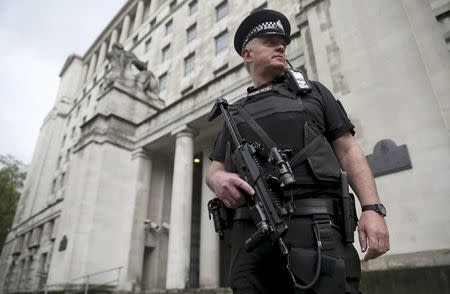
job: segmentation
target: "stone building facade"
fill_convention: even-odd
[[[232,102],[243,96],[251,81],[233,47],[232,40],[238,24],[250,11],[266,7],[279,10],[288,16],[292,25],[292,42],[287,51],[289,59],[295,66],[304,68],[310,79],[320,80],[342,101],[356,127],[356,138],[371,161],[381,198],[387,207],[392,249],[387,255],[362,265],[367,277],[379,278],[382,273],[414,272],[418,269],[442,270],[448,278],[450,239],[449,223],[450,167],[450,0],[344,0],[259,0],[247,1],[225,0],[128,0],[83,56],[71,55],[60,72],[60,84],[55,105],[44,121],[14,222],[0,259],[0,291],[5,293],[82,288],[88,285],[107,285],[122,291],[187,288],[214,288],[226,286],[227,242],[220,243],[208,218],[206,203],[213,196],[204,179],[214,138],[222,123],[218,120],[208,124],[206,117],[216,98],[224,97]],[[161,101],[146,94],[141,84],[124,85],[111,80],[113,67],[108,54],[117,42],[147,65],[158,81]],[[139,70],[131,66],[127,69],[133,78],[139,75]]]

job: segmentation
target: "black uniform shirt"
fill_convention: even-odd
[[[283,77],[274,80],[272,83],[256,88],[248,88],[249,96],[242,99],[235,103],[241,105],[258,123],[281,150],[286,149],[294,150],[294,154],[303,148],[303,139],[296,135],[303,134],[303,123],[299,123],[306,119],[314,122],[329,142],[333,141],[347,132],[354,134],[354,126],[350,121],[344,109],[327,88],[318,82],[311,81],[312,89],[311,93],[301,96],[301,102],[299,106],[292,107],[294,101],[298,100],[288,87]],[[221,162],[225,161],[226,146],[227,142],[231,140],[228,130],[224,127],[219,133],[216,138],[213,151],[208,158]],[[261,142],[257,135],[243,128],[239,127],[241,121],[237,117],[237,124],[242,136],[250,142],[256,141]],[[271,103],[280,103],[276,114],[270,109],[273,107],[264,107],[264,105],[271,105]],[[307,112],[300,112],[301,108],[301,104]],[[299,119],[302,114],[302,119]]]

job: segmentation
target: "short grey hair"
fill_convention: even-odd
[[[252,50],[254,46],[254,42],[255,38],[251,40],[246,44],[246,45],[244,49]],[[244,60],[244,66],[248,73],[250,73],[250,70],[249,63],[246,63]]]

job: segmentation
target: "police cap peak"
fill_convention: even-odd
[[[253,38],[265,35],[279,35],[286,41],[286,45],[290,43],[290,33],[291,29],[289,21],[285,15],[277,11],[268,9],[261,9],[263,10],[258,10],[252,13],[243,20],[237,30],[234,39],[234,46],[236,51],[240,56],[242,51],[245,47]]]

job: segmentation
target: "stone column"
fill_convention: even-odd
[[[151,0],[151,2],[149,6],[149,11],[148,15],[150,16],[154,14],[158,6],[158,0]]]
[[[166,286],[167,289],[180,289],[185,288],[189,279],[191,234],[192,196],[193,174],[193,140],[194,134],[193,130],[186,126],[172,132],[176,137],[173,178],[170,219],[170,224],[167,265]]]
[[[132,154],[134,179],[134,195],[129,195],[134,198],[134,209],[130,243],[127,278],[127,281],[136,283],[135,286],[139,284],[138,281],[143,281],[142,273],[146,235],[144,222],[148,216],[148,206],[150,191],[150,187],[152,172],[152,163],[150,155],[144,150],[141,148]]]
[[[108,50],[109,52],[112,48],[112,45],[118,41],[118,30],[116,29],[114,29],[111,35],[110,44],[109,42]]]
[[[133,31],[135,31],[139,26],[142,22],[144,10],[144,1],[142,0],[138,2],[136,11],[136,15],[133,26]]]
[[[91,78],[92,74],[95,72],[95,68],[97,57],[96,53],[95,55],[94,53],[91,57],[88,70],[87,75],[87,79]]]
[[[103,41],[101,46],[99,54],[99,58],[98,59],[96,68],[98,69],[102,64],[104,61],[106,53],[107,45],[105,41]]]
[[[210,164],[208,156],[210,152],[210,148],[203,149],[202,176],[203,174],[202,183],[202,189],[201,193],[202,197],[201,210],[201,215],[200,248],[200,263],[199,282],[201,288],[215,288],[219,287],[220,279],[220,253],[219,238],[214,230],[214,226],[208,215],[207,204],[209,200],[215,197],[214,193],[209,188],[206,184],[206,174]]]
[[[128,36],[130,24],[130,16],[128,15],[126,15],[124,19],[120,36],[119,43],[123,44],[127,38]]]

